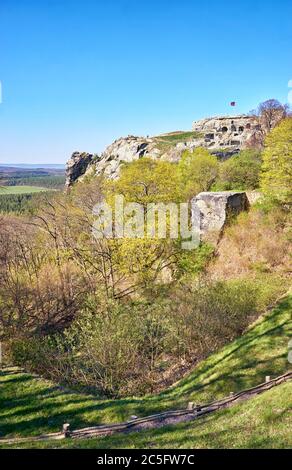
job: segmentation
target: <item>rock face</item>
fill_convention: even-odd
[[[85,173],[93,159],[93,155],[85,152],[83,153],[78,152],[74,152],[71,157],[67,162],[66,171],[66,188],[70,187],[73,183]]]
[[[242,148],[251,146],[262,146],[263,134],[262,127],[257,117],[253,116],[239,115],[241,116],[219,117],[209,118],[194,122],[192,126],[193,130],[204,134],[204,146],[210,149],[214,149],[219,150],[220,148],[229,149],[235,153],[239,152]]]
[[[261,147],[263,139],[263,132],[257,117],[241,115],[242,116],[221,117],[209,118],[194,122],[192,132],[177,132],[150,137],[144,137],[130,136],[116,140],[104,150],[98,158],[86,153],[74,152],[67,165],[67,187],[71,186],[80,176],[89,171],[98,175],[103,174],[110,178],[118,177],[121,164],[134,161],[144,156],[148,156],[154,159],[160,159],[170,161],[179,161],[184,150],[190,150],[202,146],[207,148],[221,159],[225,159],[237,153],[242,149],[250,146]]]
[[[192,222],[193,230],[198,231],[200,235],[200,240],[210,241],[216,244],[219,240],[222,232],[230,217],[248,209],[249,205],[247,196],[245,192],[233,192],[223,191],[221,192],[203,192],[199,194],[191,200]]]
[[[108,146],[101,155],[96,166],[96,174],[104,174],[108,177],[113,178],[117,177],[119,174],[121,164],[134,161],[144,156],[150,156],[153,158],[158,157],[160,153],[156,147],[155,139],[132,136],[118,139]]]

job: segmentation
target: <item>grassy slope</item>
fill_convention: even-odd
[[[184,132],[178,132],[180,131],[172,133],[156,136],[155,139],[157,143],[157,147],[162,151],[165,152],[178,143],[180,143],[187,142],[191,140],[200,138],[202,136],[197,132],[190,131]]]
[[[174,449],[225,448],[292,448],[292,419],[291,415],[292,405],[292,382],[277,387],[255,398],[196,421],[183,423],[173,426],[168,426],[153,430],[123,434],[118,434],[110,437],[81,440],[65,440],[52,442],[46,441],[36,443],[32,442],[14,446],[14,447],[39,448],[79,448],[114,449],[135,448],[139,449],[158,448]]]
[[[28,194],[40,192],[49,190],[47,189],[49,188],[45,188],[34,186],[28,186],[22,185],[24,186],[19,185],[21,186],[4,186],[0,187],[0,195],[22,194]]]
[[[287,359],[287,343],[292,334],[292,296],[288,296],[277,308],[270,312],[253,326],[246,334],[204,361],[186,378],[167,391],[154,396],[116,400],[99,400],[93,397],[65,391],[46,381],[35,378],[27,374],[5,370],[0,375],[0,432],[2,436],[25,436],[59,430],[63,422],[70,422],[73,428],[94,424],[123,421],[133,414],[142,416],[165,409],[182,407],[190,400],[197,403],[204,402],[227,395],[230,391],[236,391],[258,384],[264,380],[265,375],[277,376],[286,371],[291,367]],[[222,412],[227,414],[226,424],[234,409]],[[178,432],[189,424],[177,426]],[[243,410],[249,410],[248,405],[242,404]],[[164,431],[160,430],[155,432],[158,437]],[[224,416],[221,427],[224,429]],[[190,427],[190,440],[192,431]]]

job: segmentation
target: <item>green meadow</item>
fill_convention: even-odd
[[[4,186],[0,187],[0,195],[12,195],[25,194],[29,194],[36,193],[49,190],[48,189],[48,188],[24,185],[22,185],[17,186]]]

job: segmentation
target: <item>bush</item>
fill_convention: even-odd
[[[264,200],[264,207],[262,201],[252,208],[249,212],[240,214],[237,218],[236,222],[227,228],[220,243],[217,256],[209,267],[209,272],[212,277],[224,279],[246,276],[253,278],[256,272],[262,272],[283,274],[283,285],[286,276],[291,272],[291,252],[292,230],[292,215],[290,210],[272,205],[268,206],[266,200]]]
[[[188,150],[184,151],[181,159],[178,164],[178,169],[180,177],[182,189],[182,194],[183,200],[188,200],[195,195],[203,191],[209,191],[212,185],[217,178],[219,165],[217,158],[202,147],[198,147],[191,151]]]
[[[284,120],[267,135],[265,143],[265,149],[263,155],[263,162],[261,180],[261,189],[265,195],[281,204],[292,204],[292,141],[291,137],[292,133],[292,118],[290,117]]]
[[[256,189],[259,185],[259,179],[261,167],[261,155],[259,151],[251,150],[245,150],[221,163],[219,167],[219,176],[218,180],[212,188],[216,190],[235,190]]]
[[[183,360],[201,359],[241,334],[251,321],[273,301],[279,293],[280,287],[274,278],[267,281],[264,277],[252,280],[243,279],[234,281],[206,282],[197,284],[192,288],[181,287],[169,292],[169,299],[129,303],[113,302],[105,304],[98,298],[91,296],[88,300],[82,316],[78,319],[61,335],[17,341],[12,344],[13,361],[56,381],[97,390],[108,396],[117,396],[149,392],[153,390],[162,377],[161,363],[173,366]]]

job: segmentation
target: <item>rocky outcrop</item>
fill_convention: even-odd
[[[89,167],[93,160],[93,155],[85,152],[81,153],[79,152],[74,152],[71,157],[67,162],[66,171],[66,181],[65,186],[68,188],[87,171]]]
[[[178,161],[185,150],[191,150],[202,145],[223,160],[237,153],[242,149],[249,146],[260,147],[263,140],[263,133],[257,117],[241,115],[239,116],[207,118],[193,123],[193,130],[189,132],[176,132],[150,137],[144,137],[130,136],[116,140],[104,150],[98,158],[90,154],[75,152],[67,164],[67,188],[81,176],[88,171],[98,174],[104,174],[110,178],[118,177],[121,165],[126,162],[132,162],[144,156],[148,156],[154,159],[160,159],[170,161]]]
[[[204,146],[211,150],[211,149],[220,150],[220,148],[230,150],[234,153],[238,152],[243,148],[251,146],[256,147],[254,146],[260,147],[262,144],[264,134],[259,119],[255,116],[240,115],[238,116],[217,117],[209,118],[194,122],[192,127],[194,131],[201,132],[204,136]]]
[[[243,211],[247,210],[249,206],[248,198],[245,192],[233,192],[224,191],[220,192],[203,192],[199,194],[191,200],[192,222],[193,231],[199,232],[200,240],[210,241],[214,243],[218,242],[225,226],[232,216],[236,215]]]
[[[115,140],[112,144],[108,146],[100,156],[98,163],[96,165],[96,174],[103,174],[108,177],[113,178],[117,177],[119,175],[120,167],[123,163],[128,163],[136,160],[144,156],[150,156],[153,158],[159,157],[160,153],[156,146],[155,138],[148,138],[133,136],[128,136],[128,137]]]

